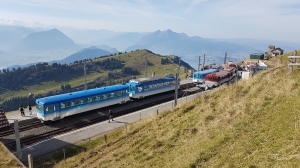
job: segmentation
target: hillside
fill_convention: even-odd
[[[300,137],[299,128],[300,90],[299,67],[292,73],[288,73],[286,65],[288,59],[284,59],[284,65],[275,67],[256,76],[250,80],[240,82],[232,86],[219,88],[219,91],[207,96],[200,97],[193,102],[181,106],[156,116],[127,126],[127,135],[125,129],[115,131],[108,136],[108,146],[104,142],[103,138],[94,140],[89,144],[83,144],[67,149],[67,155],[71,156],[64,163],[61,153],[53,156],[51,160],[42,160],[38,165],[48,167],[58,162],[55,167],[179,167],[293,167],[299,167],[300,159],[299,141]],[[278,65],[278,59],[272,59],[269,64]]]
[[[16,167],[23,167],[23,165],[21,165],[19,161],[14,157],[13,158],[13,154],[9,153],[7,152],[9,152],[2,143],[1,141],[0,143],[0,167],[11,168]]]
[[[83,62],[76,63],[67,65],[61,64],[56,64],[48,65],[47,63],[38,65],[23,69],[16,69],[9,72],[1,73],[0,76],[0,102],[6,111],[15,110],[22,104],[33,104],[36,97],[29,99],[28,94],[30,93],[39,97],[49,95],[58,94],[66,91],[62,91],[61,86],[68,84],[73,88],[67,92],[81,90],[83,90],[84,80]],[[87,69],[87,75],[86,79],[88,88],[92,88],[110,85],[126,81],[133,77],[145,77],[145,59],[147,56],[148,63],[147,76],[151,76],[152,72],[157,76],[163,76],[166,74],[175,74],[178,70],[178,66],[176,63],[172,63],[164,65],[161,64],[161,59],[167,57],[163,57],[146,50],[139,50],[141,51],[130,52],[112,56],[88,60],[86,65]],[[131,68],[133,72],[124,72],[126,68]],[[183,67],[189,68],[189,66],[182,61]],[[184,74],[184,68],[181,68],[181,74]]]
[[[86,59],[94,59],[95,57],[99,57],[109,55],[111,54],[111,52],[100,49],[94,46],[91,47],[87,48],[86,48],[79,51],[61,60],[53,61],[49,62],[52,63],[69,64],[74,62],[75,61]]]

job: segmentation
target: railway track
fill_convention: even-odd
[[[46,132],[41,134],[24,137],[20,139],[21,145],[22,148],[44,140],[55,136],[75,130],[95,124],[103,121],[107,120],[107,116],[103,116],[99,117],[81,122],[67,127],[61,128]],[[145,103],[139,106],[119,111],[115,113],[115,117],[121,116],[127,114],[140,110],[148,108],[154,105],[160,104],[171,100],[175,100],[173,96],[169,96],[169,97],[147,103]],[[10,142],[5,144],[10,150],[14,151],[16,150],[16,146],[15,142]],[[187,85],[181,85],[181,90],[186,89],[189,85],[189,89],[192,85],[193,87],[195,86],[191,84],[187,84]],[[200,92],[200,90],[195,90],[197,91],[193,91],[189,92],[189,95],[194,94]],[[178,94],[178,97],[182,97],[186,94],[183,92]]]
[[[19,132],[21,132],[35,128],[40,127],[45,125],[38,120],[37,120],[35,121],[34,121],[30,123],[19,125]],[[10,135],[15,133],[15,131],[13,127],[10,127],[6,129],[1,131],[0,133],[0,137],[2,137]]]

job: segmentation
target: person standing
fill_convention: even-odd
[[[25,116],[24,109],[22,105],[21,105],[19,109],[20,113],[21,111],[21,116]]]
[[[108,122],[110,123],[110,120],[114,121],[113,118],[113,113],[111,109],[109,109],[109,113],[108,114],[109,118]]]
[[[31,105],[28,106],[29,114],[32,115],[32,109]]]

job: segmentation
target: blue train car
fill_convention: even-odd
[[[216,73],[214,72],[219,72],[219,69],[209,69],[207,70],[194,72],[193,75],[193,82],[199,84],[200,84],[204,83],[205,79],[205,77],[207,74]]]
[[[144,78],[134,79],[130,80],[128,83],[125,84],[129,87],[129,97],[135,99],[139,99],[148,96],[156,94],[173,90],[175,90],[176,78],[172,76],[167,76],[169,77],[158,77]],[[178,80],[178,89],[180,86],[180,80]]]
[[[52,121],[61,119],[68,116],[99,108],[116,104],[124,103],[130,100],[129,97],[128,86],[124,85],[114,85],[116,86],[111,86],[81,91],[58,95],[42,98],[36,100],[36,104],[37,118],[43,121],[47,121],[52,120]]]

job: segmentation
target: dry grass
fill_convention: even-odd
[[[5,148],[3,144],[1,142],[0,144],[0,167],[3,168],[12,168],[23,167],[23,166],[19,164],[19,162],[15,160],[15,158],[9,156],[11,155],[6,152],[8,151],[3,148]]]
[[[237,84],[227,87],[222,87],[219,91],[207,96],[200,97],[195,101],[148,119],[129,125],[126,133],[125,129],[116,131],[108,136],[108,145],[101,139],[96,139],[90,144],[84,144],[69,150],[76,154],[65,161],[60,161],[62,157],[55,155],[49,160],[39,164],[40,167],[47,167],[55,164],[55,167],[174,167],[300,167],[300,161],[300,109],[300,87],[299,69],[295,70],[293,74],[289,73],[286,66],[278,66],[262,73],[247,81],[242,81]],[[273,61],[275,67],[278,62],[278,58],[269,60],[270,65]],[[88,148],[85,152],[82,148]]]

